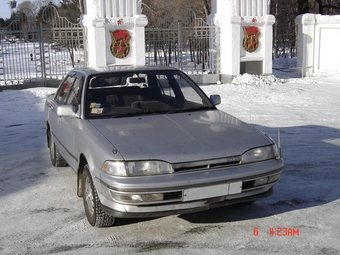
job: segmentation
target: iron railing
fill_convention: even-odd
[[[146,65],[155,65],[172,66],[180,69],[190,74],[198,74],[211,73],[218,74],[220,68],[219,51],[219,27],[213,25],[209,25],[200,18],[196,18],[195,12],[187,8],[181,16],[186,17],[183,21],[177,22],[170,21],[166,19],[152,27],[147,27],[145,31],[146,51]]]
[[[18,19],[12,22],[8,27],[0,29],[0,86],[23,84],[30,82],[40,82],[44,83],[48,80],[60,80],[71,69],[84,66],[86,55],[84,43],[84,28],[77,24],[69,22],[66,18],[60,17],[54,6],[48,6],[42,13],[42,22],[36,23],[36,17],[26,10],[24,15],[19,14]]]
[[[44,84],[50,80],[60,80],[70,69],[86,66],[86,30],[78,23],[69,22],[66,18],[60,17],[54,6],[48,6],[43,10],[40,24],[36,22],[36,18],[29,10],[25,10],[24,15],[18,15],[18,19],[9,26],[4,28],[0,28],[0,86],[23,84],[30,82],[40,82]],[[203,74],[208,73],[219,74],[220,65],[219,46],[219,27],[208,24],[194,14],[192,10],[186,9],[181,17],[186,17],[181,22],[169,20],[165,20],[153,27],[147,27],[145,31],[146,44],[146,65],[159,65],[176,67],[190,74]]]

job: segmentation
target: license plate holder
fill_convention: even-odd
[[[182,201],[184,202],[203,199],[210,198],[235,194],[241,193],[242,189],[242,182],[240,181],[241,182],[236,182],[217,185],[202,187],[185,189],[183,192],[183,197]]]

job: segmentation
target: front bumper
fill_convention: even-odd
[[[191,203],[186,203],[181,206],[175,205],[177,206],[172,206],[168,208],[170,210],[162,211],[156,211],[152,212],[148,211],[142,212],[125,212],[117,211],[106,206],[102,205],[102,209],[107,213],[117,218],[141,218],[158,217],[162,217],[171,215],[192,213],[207,210],[214,208],[226,206],[241,203],[251,202],[259,199],[264,198],[271,196],[275,192],[272,186],[268,190],[263,193],[258,194],[241,198],[238,198],[221,201],[217,198],[212,198],[207,200]]]
[[[105,211],[109,214],[119,218],[152,217],[156,217],[195,212],[205,210],[216,207],[247,202],[270,196],[273,192],[273,186],[278,180],[283,169],[283,160],[279,159],[245,165],[241,165],[219,169],[214,169],[156,176],[132,177],[120,177],[120,178],[104,175],[99,182],[100,189],[97,189],[99,197]],[[112,197],[112,193],[118,193],[132,195],[137,194],[164,194],[164,200],[160,201],[118,201]],[[228,191],[219,193],[214,190],[224,186],[228,187]],[[188,200],[184,197],[188,194],[192,195],[195,199]],[[200,193],[196,198],[195,189]],[[235,192],[235,185],[240,187]],[[209,194],[203,194],[206,190]],[[234,187],[232,192],[230,187]]]

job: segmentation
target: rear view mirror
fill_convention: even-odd
[[[211,103],[215,105],[215,106],[220,104],[221,103],[221,99],[220,95],[216,94],[215,95],[211,95],[210,98]]]
[[[129,83],[138,83],[136,84],[141,83],[146,83],[146,79],[144,77],[140,78],[139,77],[133,78],[135,77],[130,77],[129,79]]]
[[[59,107],[58,105],[57,111],[57,115],[61,117],[74,117],[76,114],[74,110],[74,109],[73,105],[60,105]]]

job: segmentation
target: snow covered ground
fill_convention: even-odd
[[[266,254],[340,254],[340,76],[330,75],[301,78],[296,73],[274,71],[275,76],[261,78],[245,74],[229,84],[200,86],[208,94],[221,94],[222,104],[217,107],[251,124],[271,135],[277,141],[277,128],[281,130],[282,155],[285,160],[285,168],[282,177],[276,186],[274,195],[251,204],[226,207],[193,214],[178,215],[154,219],[117,219],[115,227],[102,229],[92,228],[86,221],[81,198],[76,197],[76,176],[70,168],[56,168],[51,165],[45,138],[43,119],[44,100],[47,94],[54,92],[54,88],[39,88],[20,90],[5,90],[0,93],[0,254]]]

